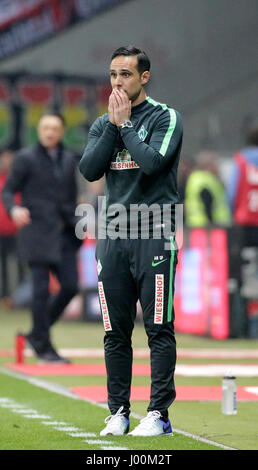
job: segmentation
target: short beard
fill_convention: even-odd
[[[140,90],[131,97],[129,97],[130,100],[133,105],[134,101],[136,101],[140,94],[142,90],[141,88]]]

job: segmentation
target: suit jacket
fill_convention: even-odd
[[[18,239],[21,258],[26,261],[31,262],[51,263],[60,261],[64,244],[73,248],[78,248],[79,244],[74,232],[74,228],[77,221],[75,213],[77,191],[76,178],[76,168],[77,164],[75,156],[59,144],[56,161],[52,158],[40,143],[32,147],[23,149],[16,154],[12,167],[2,193],[2,198],[6,209],[9,213],[15,205],[14,195],[18,190],[21,194],[22,205],[30,210],[32,223],[19,230]]]

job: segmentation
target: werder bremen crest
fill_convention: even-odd
[[[148,133],[143,124],[138,132],[138,135],[140,139],[140,140],[144,141]]]

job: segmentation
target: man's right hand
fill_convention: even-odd
[[[114,115],[114,107],[116,103],[115,100],[113,92],[112,92],[109,98],[108,110],[108,114],[109,120],[112,124],[116,125]]]
[[[29,210],[27,208],[18,206],[15,206],[11,211],[11,213],[10,214],[13,221],[18,228],[21,228],[31,223],[31,219]]]

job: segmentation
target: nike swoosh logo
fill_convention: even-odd
[[[170,433],[170,423],[168,422],[169,423],[164,423],[163,428],[164,433],[166,433],[168,430]]]
[[[163,260],[156,262],[152,261],[152,267],[155,267],[160,264],[166,261],[168,259],[163,259]]]

